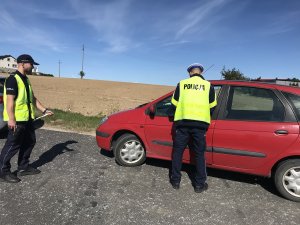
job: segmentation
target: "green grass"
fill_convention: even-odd
[[[85,116],[79,113],[70,112],[57,109],[50,109],[54,112],[54,116],[48,116],[44,118],[45,124],[54,127],[70,129],[70,130],[86,132],[95,131],[96,128],[100,121],[100,120],[103,116],[104,115],[100,114],[96,116]],[[36,118],[42,114],[37,112]]]

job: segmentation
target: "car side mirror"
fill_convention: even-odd
[[[150,104],[149,111],[150,116],[154,116],[155,114],[155,104],[152,104],[151,106]]]

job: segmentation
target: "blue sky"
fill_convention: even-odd
[[[178,81],[187,77],[186,69],[189,64],[196,62],[203,64],[206,69],[213,65],[205,74],[206,79],[220,79],[220,72],[224,66],[228,69],[237,68],[245,75],[252,78],[275,78],[300,77],[300,0],[294,0],[144,0],[53,0],[49,1],[31,0],[22,1],[14,0],[1,0],[0,11],[0,55],[10,54],[16,57],[21,54],[26,53],[31,54],[36,61],[40,63],[39,70],[45,73],[51,73],[58,76],[58,61],[61,60],[61,77],[79,77],[78,73],[81,69],[82,44],[85,44],[84,70],[86,74],[86,79],[93,79],[132,82],[167,85],[176,85]]]

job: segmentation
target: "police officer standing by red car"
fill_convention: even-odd
[[[18,68],[15,74],[9,76],[5,81],[3,97],[4,103],[3,118],[8,124],[8,134],[6,142],[0,154],[0,181],[11,183],[18,183],[20,180],[15,174],[11,173],[11,168],[10,159],[19,151],[18,160],[18,169],[17,176],[33,175],[42,172],[36,168],[31,167],[29,164],[29,158],[36,142],[35,130],[33,121],[35,117],[34,106],[44,114],[53,115],[53,112],[44,107],[34,95],[30,82],[27,75],[31,74],[34,65],[38,65],[30,55],[24,54],[17,57],[17,62]]]
[[[207,178],[205,160],[206,138],[206,132],[209,126],[213,109],[217,104],[215,93],[214,89],[210,82],[206,81],[202,75],[204,69],[202,65],[198,63],[194,63],[187,68],[190,78],[183,80],[179,82],[171,100],[172,105],[176,107],[174,118],[174,124],[176,128],[175,138],[173,143],[172,166],[170,176],[170,183],[174,189],[179,189],[180,185],[181,177],[182,157],[184,150],[188,144],[190,148],[195,154],[196,171],[195,178],[193,182],[194,190],[197,194],[207,190],[208,186],[206,182]]]

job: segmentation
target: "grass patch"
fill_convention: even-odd
[[[95,131],[100,120],[105,115],[100,114],[96,116],[85,116],[79,113],[70,112],[57,109],[51,109],[54,113],[54,115],[43,118],[45,122],[45,124],[50,126],[62,128],[66,128],[71,130],[78,131],[86,132]],[[41,114],[36,113],[38,114],[35,116],[40,116]]]

